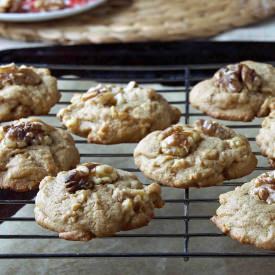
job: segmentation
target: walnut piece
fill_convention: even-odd
[[[192,129],[188,130],[189,129],[183,129],[181,126],[177,125],[170,128],[169,128],[162,133],[161,140],[162,138],[161,145],[161,152],[167,155],[178,156],[182,157],[187,156],[190,152],[196,148],[198,143],[201,139],[200,135],[197,131]]]
[[[20,148],[33,145],[50,145],[52,142],[51,138],[45,132],[41,123],[37,122],[31,122],[27,121],[29,122],[19,122],[9,125],[1,127],[4,133],[4,137],[2,141],[3,143],[6,147],[15,148]]]
[[[39,85],[42,81],[40,76],[32,69],[24,66],[18,67],[13,64],[8,65],[0,67],[0,88],[2,88],[8,85]]]
[[[248,67],[247,65],[238,63],[240,64],[230,65],[217,71],[214,76],[214,82],[217,87],[222,89],[230,93],[240,93],[245,89],[250,92],[254,92],[258,90],[262,84],[261,77],[257,74],[255,70]]]
[[[70,171],[69,172],[65,179],[65,186],[69,193],[74,193],[79,190],[82,190],[93,189],[95,183],[91,180],[90,179],[90,168],[91,170],[93,169],[97,166],[96,165],[93,167],[89,168],[85,166],[78,166],[77,169]]]
[[[275,177],[274,173],[266,173],[256,179],[255,183],[255,187],[253,190],[253,194],[258,196],[260,200],[262,200],[266,202],[267,204],[271,204],[275,202]]]
[[[113,106],[117,104],[117,101],[115,97],[115,87],[114,87],[111,85],[106,85],[99,84],[98,86],[91,88],[82,96],[82,100],[84,101],[88,100],[92,98],[95,98],[95,102],[100,104],[104,106]]]
[[[113,183],[118,179],[118,175],[115,169],[108,165],[104,165],[92,163],[87,163],[80,165],[75,169],[69,172],[65,179],[65,185],[69,193],[74,193],[79,190],[85,190],[89,189],[92,190],[96,185],[105,184],[109,184]]]
[[[224,140],[225,139],[227,139],[232,138],[233,134],[234,133],[230,130],[222,126],[218,123],[215,121],[200,119],[195,122],[195,127],[199,129],[206,135],[211,136],[215,136],[220,138]]]

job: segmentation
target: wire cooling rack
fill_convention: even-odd
[[[87,244],[77,244],[77,249],[67,246],[68,242],[59,239],[57,234],[39,228],[35,223],[32,211],[34,204],[35,191],[23,194],[0,190],[0,259],[29,258],[115,257],[181,257],[185,260],[194,257],[274,257],[275,253],[241,245],[222,234],[216,228],[209,220],[218,206],[218,195],[235,187],[265,171],[270,169],[265,158],[261,156],[255,143],[255,139],[261,120],[257,119],[250,123],[229,122],[223,121],[224,124],[247,136],[260,164],[252,174],[244,178],[227,182],[220,186],[202,189],[190,189],[182,190],[165,187],[162,188],[166,205],[164,209],[158,210],[156,216],[149,226],[142,229],[116,234],[115,236],[92,241]],[[69,100],[74,92],[84,93],[88,87],[98,82],[109,82],[123,85],[129,81],[135,80],[141,84],[154,87],[172,104],[179,107],[182,111],[181,122],[188,124],[201,117],[207,117],[193,108],[189,104],[189,96],[190,88],[197,82],[209,77],[223,64],[249,59],[274,63],[274,43],[174,43],[160,44],[145,44],[89,46],[40,48],[0,52],[0,63],[14,62],[48,67],[59,80],[59,86],[62,96],[60,102],[54,107],[49,115],[42,117],[45,121],[57,127],[61,126],[55,117],[59,109],[69,104]],[[81,154],[81,161],[93,160],[108,163],[125,170],[134,172],[147,184],[149,183],[135,167],[133,163],[132,152],[136,144],[126,144],[110,146],[88,145],[84,139],[75,136],[75,140]],[[45,241],[52,246],[61,245],[59,251],[47,249],[36,249],[34,244]],[[30,248],[22,249],[17,241],[29,241]],[[102,246],[107,247],[111,243],[117,248],[104,250]],[[9,241],[14,248],[5,250]],[[31,211],[23,211],[27,206]],[[246,51],[249,44],[250,52]]]

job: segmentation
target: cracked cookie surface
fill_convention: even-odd
[[[159,185],[155,183],[144,186],[133,173],[128,172],[114,168],[108,165],[90,162],[78,165],[76,169],[65,172],[61,172],[55,177],[47,177],[42,180],[35,204],[35,218],[37,223],[43,227],[59,233],[59,237],[68,240],[83,241],[87,241],[96,237],[113,236],[116,232],[138,228],[147,225],[154,216],[154,208],[161,208],[164,203],[161,198],[161,190]]]
[[[60,94],[57,89],[57,82],[55,77],[51,76],[50,71],[46,69],[23,66],[17,66],[13,64],[2,66],[0,66],[0,121],[5,121],[18,119],[32,115],[43,115],[48,114],[52,106],[56,104],[60,98]]]
[[[79,163],[79,153],[70,134],[64,130],[58,129],[48,125],[39,119],[32,118],[16,120],[5,126],[0,126],[0,189],[9,189],[20,192],[23,192],[38,188],[40,181],[46,176],[51,175],[55,175],[60,171],[72,169]]]
[[[250,121],[257,117],[267,116],[271,110],[275,108],[275,69],[272,65],[250,61],[245,61],[233,65],[229,65],[217,71],[213,77],[198,83],[193,88],[190,94],[190,102],[194,108],[198,109],[207,114],[213,117],[220,119],[236,121]]]
[[[256,178],[238,187],[234,190],[220,195],[219,200],[221,205],[217,210],[215,216],[211,219],[223,233],[227,234],[232,238],[244,244],[252,244],[259,248],[275,250],[275,199],[275,172],[271,171],[263,174]]]
[[[67,128],[73,133],[87,138],[89,143],[112,144],[127,142],[137,142],[149,133],[155,130],[161,130],[179,121],[180,117],[180,112],[177,108],[172,106],[160,95],[150,88],[142,88],[134,82],[130,82],[125,88],[113,85],[99,85],[82,95],[77,94],[71,99],[72,104],[63,109],[58,113],[58,117]]]
[[[220,184],[226,179],[238,178],[246,175],[252,172],[256,168],[257,160],[252,152],[248,140],[243,136],[238,134],[232,130],[213,121],[201,120],[195,121],[194,125],[184,125],[180,124],[174,125],[162,131],[156,131],[150,134],[140,141],[135,149],[134,154],[135,163],[146,176],[164,185],[180,188],[197,187],[205,187]]]

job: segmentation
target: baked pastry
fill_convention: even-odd
[[[212,78],[201,82],[194,86],[190,94],[190,101],[192,106],[213,117],[220,119],[242,121],[250,121],[257,117],[266,116],[275,106],[275,68],[272,66],[267,64],[250,61],[247,61],[228,66],[217,71]]]
[[[272,111],[269,115],[269,116],[264,119],[262,123],[262,127],[259,132],[259,133],[256,137],[256,142],[257,144],[260,148],[261,152],[264,156],[268,157],[270,163],[275,169],[275,111]]]
[[[57,83],[56,78],[52,77],[48,69],[37,69],[32,67],[22,66],[19,67],[13,64],[11,64],[4,66],[0,66],[0,121],[4,121],[13,120],[32,115],[44,115],[48,113],[53,105],[57,103],[60,97],[60,94],[57,89]]]
[[[184,125],[180,124],[174,125],[162,131],[155,131],[147,136],[139,143],[135,149],[134,154],[135,163],[146,176],[164,185],[180,188],[199,187],[205,187],[220,184],[226,179],[238,178],[246,175],[250,173],[255,169],[257,162],[256,158],[252,152],[249,143],[245,137],[236,133],[232,130],[213,121],[201,120],[196,121],[193,125]]]
[[[219,199],[221,206],[217,209],[216,214],[211,220],[213,221],[222,232],[228,235],[232,238],[244,244],[252,244],[260,248],[275,250],[275,171],[270,171],[246,183],[232,191],[220,195]]]
[[[114,235],[117,232],[141,227],[147,225],[154,215],[154,208],[161,208],[164,203],[161,198],[161,190],[159,185],[155,183],[145,187],[134,174],[121,170],[113,168],[108,165],[90,162],[79,165],[76,169],[66,172],[61,172],[55,177],[48,176],[42,180],[35,202],[35,218],[37,223],[41,226],[59,233],[59,237],[68,240],[83,241],[87,241],[96,237],[101,237]]]
[[[21,192],[27,191],[38,188],[40,182],[44,177],[49,175],[54,176],[60,171],[72,169],[78,164],[80,159],[78,151],[70,134],[61,129],[57,129],[48,125],[39,119],[31,118],[15,121],[8,125],[4,126],[0,126],[0,189],[10,189]]]
[[[164,129],[174,123],[178,122],[180,116],[180,112],[177,108],[170,106],[166,100],[152,89],[142,88],[134,82],[130,82],[125,88],[113,85],[99,85],[90,89],[83,95],[77,94],[71,99],[72,104],[63,109],[58,113],[58,117],[69,130],[73,133],[88,138],[88,142],[92,143],[107,144],[111,144],[127,142],[137,142],[149,133],[155,130]]]

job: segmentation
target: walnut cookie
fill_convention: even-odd
[[[90,162],[78,165],[76,169],[66,172],[61,172],[55,177],[47,177],[42,180],[35,204],[35,218],[37,223],[42,226],[53,231],[59,232],[59,237],[68,240],[83,241],[87,241],[96,237],[111,236],[120,231],[138,228],[147,225],[154,216],[154,208],[161,208],[164,204],[161,198],[161,189],[159,185],[155,183],[145,187],[133,173],[113,168],[108,165]]]
[[[102,85],[92,88],[82,95],[77,94],[71,99],[72,104],[58,112],[58,117],[69,130],[73,133],[87,138],[89,143],[112,144],[127,142],[137,142],[149,133],[155,130],[161,130],[179,121],[180,117],[180,112],[177,108],[170,106],[166,100],[152,89],[148,88],[142,88],[134,82],[130,82],[125,88],[113,85]]]
[[[245,137],[236,133],[232,130],[213,121],[201,120],[196,121],[193,125],[183,125],[179,124],[171,126],[163,131],[155,131],[144,138],[137,146],[134,152],[135,163],[146,176],[164,185],[180,188],[199,187],[205,187],[220,184],[226,179],[238,178],[246,175],[252,172],[256,168],[257,160],[251,150],[249,143]]]
[[[259,248],[275,250],[275,175],[275,171],[270,171],[246,183],[232,191],[220,195],[219,199],[221,206],[217,209],[216,214],[211,220],[213,221],[222,232],[228,235],[232,238],[244,244],[252,244]]]
[[[11,189],[19,192],[23,192],[38,188],[40,181],[46,176],[50,175],[55,176],[59,171],[68,170],[74,168],[79,162],[80,157],[73,140],[70,134],[63,130],[50,126],[38,119],[32,118],[17,120],[8,125],[0,127],[0,189]]]
[[[259,147],[260,147],[261,152],[264,156],[268,157],[271,166],[275,168],[275,111],[272,111],[269,115],[269,116],[264,119],[262,123],[262,127],[259,132],[259,133],[256,137],[256,142]]]
[[[267,64],[250,61],[246,61],[240,63],[228,66],[217,71],[212,78],[201,82],[194,86],[190,94],[190,101],[192,106],[213,117],[220,119],[236,121],[250,121],[257,117],[267,116],[271,110],[275,108],[275,68],[272,66]]]
[[[22,66],[19,67],[13,64],[2,66],[0,66],[0,121],[5,121],[18,119],[32,115],[44,115],[48,113],[53,105],[57,103],[60,98],[60,94],[57,89],[57,83],[56,78],[52,77],[48,69],[37,69],[32,67]]]

